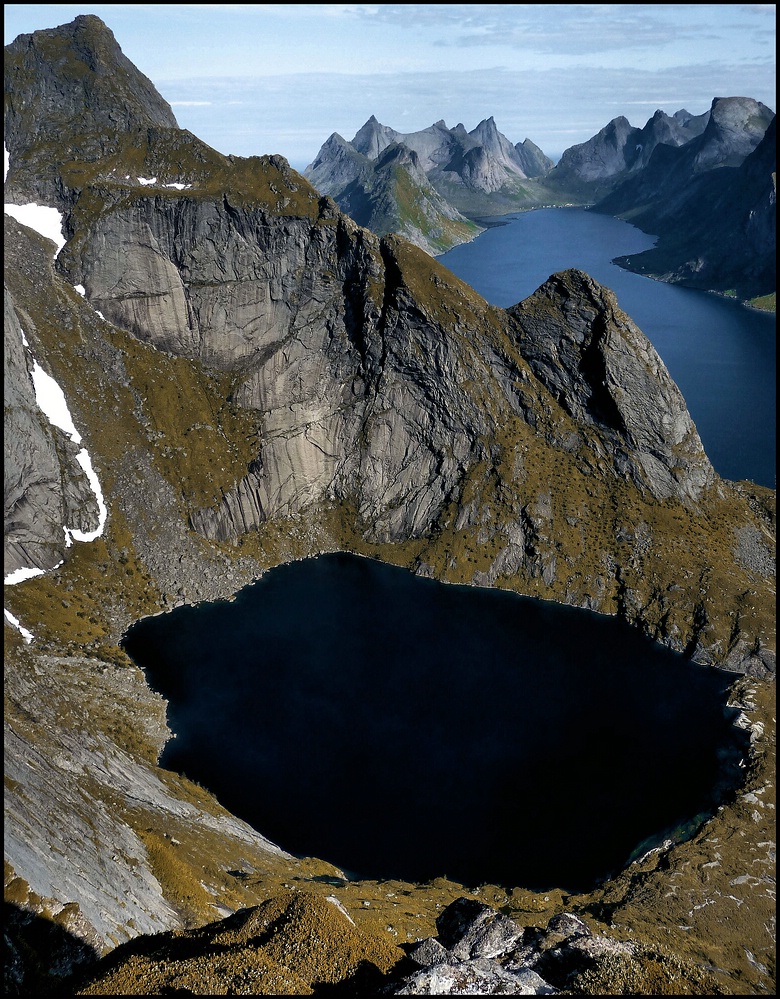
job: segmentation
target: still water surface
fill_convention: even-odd
[[[585,891],[623,866],[642,843],[654,844],[714,808],[725,788],[734,784],[745,741],[725,703],[730,674],[694,665],[643,638],[619,620],[494,590],[442,584],[369,559],[333,554],[277,567],[231,601],[184,608],[134,624],[123,643],[155,689],[169,699],[169,724],[177,736],[167,744],[161,763],[204,784],[233,812],[289,852],[322,858],[363,878],[424,881],[443,875],[472,887],[482,884]]]
[[[710,459],[719,475],[731,479],[748,479],[774,489],[776,484],[776,323],[774,315],[763,314],[722,297],[669,285],[627,271],[610,262],[617,256],[637,253],[652,246],[655,238],[622,221],[581,209],[545,209],[507,216],[472,242],[456,247],[437,259],[494,305],[508,307],[528,296],[553,273],[572,267],[580,268],[616,293],[619,304],[650,339],[682,392]]]

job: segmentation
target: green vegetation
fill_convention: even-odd
[[[392,170],[393,190],[399,214],[401,234],[408,237],[412,231],[422,234],[434,251],[443,252],[455,245],[475,237],[481,230],[475,223],[448,218],[442,214],[433,214],[430,208],[426,212],[426,205],[421,203],[419,190],[413,182],[407,170],[400,166],[394,166]]]
[[[748,304],[749,304],[754,308],[769,312],[776,312],[776,292],[758,297],[750,300]]]

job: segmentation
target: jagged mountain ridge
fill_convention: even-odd
[[[746,301],[775,291],[776,283],[776,116],[757,102],[742,98],[714,99],[708,125],[696,139],[679,148],[658,147],[642,172],[623,181],[613,192],[595,206],[594,210],[626,219],[660,237],[657,246],[642,254],[618,260],[623,266],[694,287],[731,293]]]
[[[618,178],[642,170],[647,164],[655,148],[660,144],[674,147],[686,144],[705,130],[711,112],[698,116],[693,116],[683,109],[670,116],[659,108],[642,128],[634,127],[623,115],[613,119],[592,138],[565,150],[559,161],[546,178],[547,183],[551,188],[592,201],[610,190]]]
[[[669,116],[659,108],[642,128],[633,127],[623,115],[615,118],[588,141],[568,148],[556,166],[527,139],[513,147],[489,118],[469,134],[461,124],[450,130],[442,120],[422,131],[405,135],[379,123],[373,115],[349,143],[334,132],[305,173],[316,188],[334,197],[345,212],[381,235],[393,230],[393,192],[381,189],[382,211],[372,215],[373,192],[354,178],[370,174],[378,156],[391,143],[402,143],[417,151],[420,167],[441,197],[472,218],[555,204],[580,205],[624,219],[661,238],[661,246],[635,258],[618,258],[621,265],[678,284],[732,294],[749,301],[774,293],[776,252],[775,227],[774,138],[765,138],[775,114],[763,104],[748,98],[715,98],[709,111],[697,117],[682,109]],[[432,247],[407,227],[405,234],[424,249]],[[418,171],[412,183],[425,184]],[[707,172],[726,170],[705,180]],[[753,165],[738,172],[750,157]],[[761,143],[765,153],[753,156]]]
[[[316,881],[329,867],[295,861],[223,812],[208,795],[154,766],[166,732],[159,705],[117,645],[132,620],[181,602],[228,597],[271,564],[344,547],[447,580],[494,585],[617,614],[685,653],[763,677],[772,661],[772,579],[765,562],[772,541],[761,505],[766,493],[720,481],[713,473],[680,395],[653,349],[608,292],[579,271],[558,275],[514,311],[494,309],[425,254],[398,237],[380,239],[357,226],[277,157],[227,158],[140,108],[129,131],[101,137],[110,159],[80,143],[85,126],[111,121],[117,95],[85,86],[93,73],[110,79],[115,49],[111,33],[97,18],[86,17],[6,48],[7,132],[11,157],[6,198],[52,202],[64,212],[68,244],[53,263],[52,244],[9,218],[5,219],[7,338],[25,337],[33,356],[61,383],[101,478],[110,516],[103,539],[65,551],[53,516],[50,537],[36,538],[42,565],[63,567],[5,591],[7,607],[36,633],[30,646],[6,626],[7,734],[13,777],[7,784],[6,849],[8,893],[28,911],[49,913],[100,951],[146,930],[200,925],[303,876],[324,894],[337,891],[357,920],[365,907],[349,886]],[[27,470],[14,497],[24,496],[30,521],[73,471],[63,460],[60,475],[39,476],[39,443],[52,431],[40,419],[18,424],[14,444]],[[651,902],[633,902],[631,874],[608,897],[642,933],[657,919]],[[407,888],[415,908],[391,916],[409,935],[420,936],[413,912],[430,912],[445,890]],[[30,355],[26,350],[7,374],[28,411]],[[759,864],[764,827],[751,819],[738,849]],[[707,939],[713,901],[675,947]],[[642,871],[642,895],[663,898],[669,875]],[[382,914],[370,931],[386,935],[388,901],[378,888],[363,887]],[[701,885],[683,879],[677,888],[685,911],[701,901]],[[79,92],[86,103],[82,119],[62,113],[49,94],[60,91],[66,110]],[[729,925],[764,960],[768,946],[732,920]],[[57,61],[74,48],[84,68],[71,79]],[[729,974],[759,975],[741,953]],[[36,62],[26,77],[15,76],[18,53]],[[683,872],[690,856],[683,848],[670,867]],[[565,905],[556,892],[531,906]]]
[[[552,162],[529,138],[514,146],[498,129],[492,116],[481,122],[469,133],[461,123],[450,129],[442,119],[428,128],[412,133],[402,133],[383,125],[372,115],[349,143],[336,133],[330,136],[304,174],[318,190],[333,197],[345,211],[362,224],[367,212],[358,217],[351,211],[350,184],[360,175],[365,175],[391,145],[399,145],[407,149],[414,158],[416,173],[410,178],[413,184],[425,190],[434,189],[460,218],[462,213],[474,217],[484,208],[484,214],[495,214],[529,203],[524,181],[544,174],[553,166]],[[380,236],[396,230],[387,227],[385,220],[379,229],[369,225]]]
[[[486,157],[509,173],[524,179],[539,175],[552,167],[552,161],[528,138],[514,146],[498,129],[492,116],[482,121],[469,133],[461,122],[450,130],[443,118],[426,129],[411,133],[402,133],[383,125],[372,115],[356,134],[351,143],[356,150],[371,159],[376,160],[386,146],[393,142],[400,143],[417,154],[425,174],[438,170],[446,173],[454,168],[454,161],[465,158],[470,151],[482,149]],[[480,178],[475,177],[472,182],[474,187],[480,187]],[[490,189],[482,185],[483,190]]]

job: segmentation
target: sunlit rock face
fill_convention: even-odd
[[[306,219],[274,224],[265,212],[170,197],[162,207],[149,198],[101,216],[86,239],[72,274],[86,287],[87,297],[107,318],[161,349],[242,373],[235,400],[263,415],[265,441],[256,466],[230,497],[222,526],[208,511],[193,520],[211,537],[226,537],[263,516],[294,513],[325,498],[358,496],[358,507],[385,540],[428,531],[468,467],[480,459],[502,409],[517,410],[516,395],[505,386],[522,371],[478,347],[469,328],[452,337],[438,318],[432,320],[403,277],[393,240],[381,241],[341,220],[330,228]],[[605,434],[617,474],[630,477],[656,497],[695,501],[715,478],[682,398],[653,347],[607,293],[583,275],[573,273],[560,278],[512,313],[522,331],[518,344],[536,374],[576,421],[592,424]],[[492,411],[479,407],[465,386],[477,373],[484,386],[494,385]]]
[[[83,469],[76,459],[80,449],[64,432],[53,426],[42,412],[36,400],[30,370],[34,362],[24,344],[24,335],[7,289],[4,296],[4,403],[5,407],[4,480],[4,578],[22,568],[50,569],[63,559],[67,543],[65,527],[88,531],[95,528],[99,518],[96,499]]]

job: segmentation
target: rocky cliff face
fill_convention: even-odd
[[[679,874],[691,929],[674,936],[674,944],[715,963],[707,897],[740,893],[737,921],[723,919],[762,965],[772,945],[742,912],[763,921],[765,897],[731,862],[762,864],[771,822],[764,807],[772,747],[765,687],[774,653],[773,493],[720,480],[710,466],[679,392],[652,347],[607,291],[579,271],[555,275],[533,296],[509,311],[493,308],[425,253],[397,236],[380,238],[352,222],[280,158],[226,159],[178,128],[116,55],[112,33],[93,17],[16,42],[6,53],[6,132],[11,161],[5,199],[47,202],[63,212],[67,244],[54,261],[54,245],[6,216],[6,564],[59,568],[6,589],[6,607],[33,637],[6,626],[8,792],[5,883],[22,914],[41,913],[100,952],[151,928],[193,927],[269,898],[298,878],[315,892],[332,893],[378,938],[415,939],[458,886],[401,886],[404,904],[388,898],[388,886],[351,886],[324,862],[293,859],[226,814],[204,790],[155,766],[162,738],[161,708],[118,645],[130,622],[184,601],[227,598],[270,565],[325,550],[350,549],[453,582],[494,585],[619,616],[686,655],[754,677],[738,690],[755,745],[748,765],[755,820],[727,808],[697,843],[607,886],[597,899],[565,901],[560,893],[514,899],[539,914],[589,904],[605,918],[622,907],[628,924],[651,937],[672,871]],[[104,535],[65,550],[57,544],[57,519],[93,525],[94,510],[69,449],[34,408],[29,375],[34,359],[60,385],[101,481],[108,513]],[[740,846],[706,890],[685,873],[694,853],[725,832]],[[742,982],[768,982],[741,950],[725,973]],[[86,122],[100,123],[99,138],[80,146]],[[117,65],[127,72],[117,93],[108,84]],[[642,879],[654,882],[650,902],[638,889]],[[132,122],[119,106],[131,94]],[[34,72],[17,70],[35,52]]]
[[[627,218],[643,229],[660,235],[658,245],[645,253],[619,260],[624,266],[677,283],[734,294],[745,300],[774,293],[776,282],[776,123],[774,114],[761,103],[745,98],[713,100],[709,122],[701,134],[683,147],[658,146],[642,173],[624,181],[594,208],[598,211]]]
[[[394,142],[383,146],[374,158],[364,155],[353,146],[334,133],[323,146],[316,160],[306,171],[307,178],[322,193],[332,196],[342,210],[356,222],[380,236],[397,233],[433,255],[441,253],[455,245],[472,239],[482,230],[477,224],[468,220],[442,198],[428,180],[417,154],[402,143]],[[378,147],[379,143],[366,142],[366,148]]]
[[[94,495],[84,472],[77,460],[78,448],[64,432],[53,426],[43,415],[36,401],[31,374],[35,362],[25,344],[25,338],[11,298],[6,289],[4,309],[4,396],[6,411],[4,428],[6,436],[4,466],[4,577],[24,568],[48,571],[63,560],[68,542],[63,527],[85,531],[93,530],[99,517]]]

